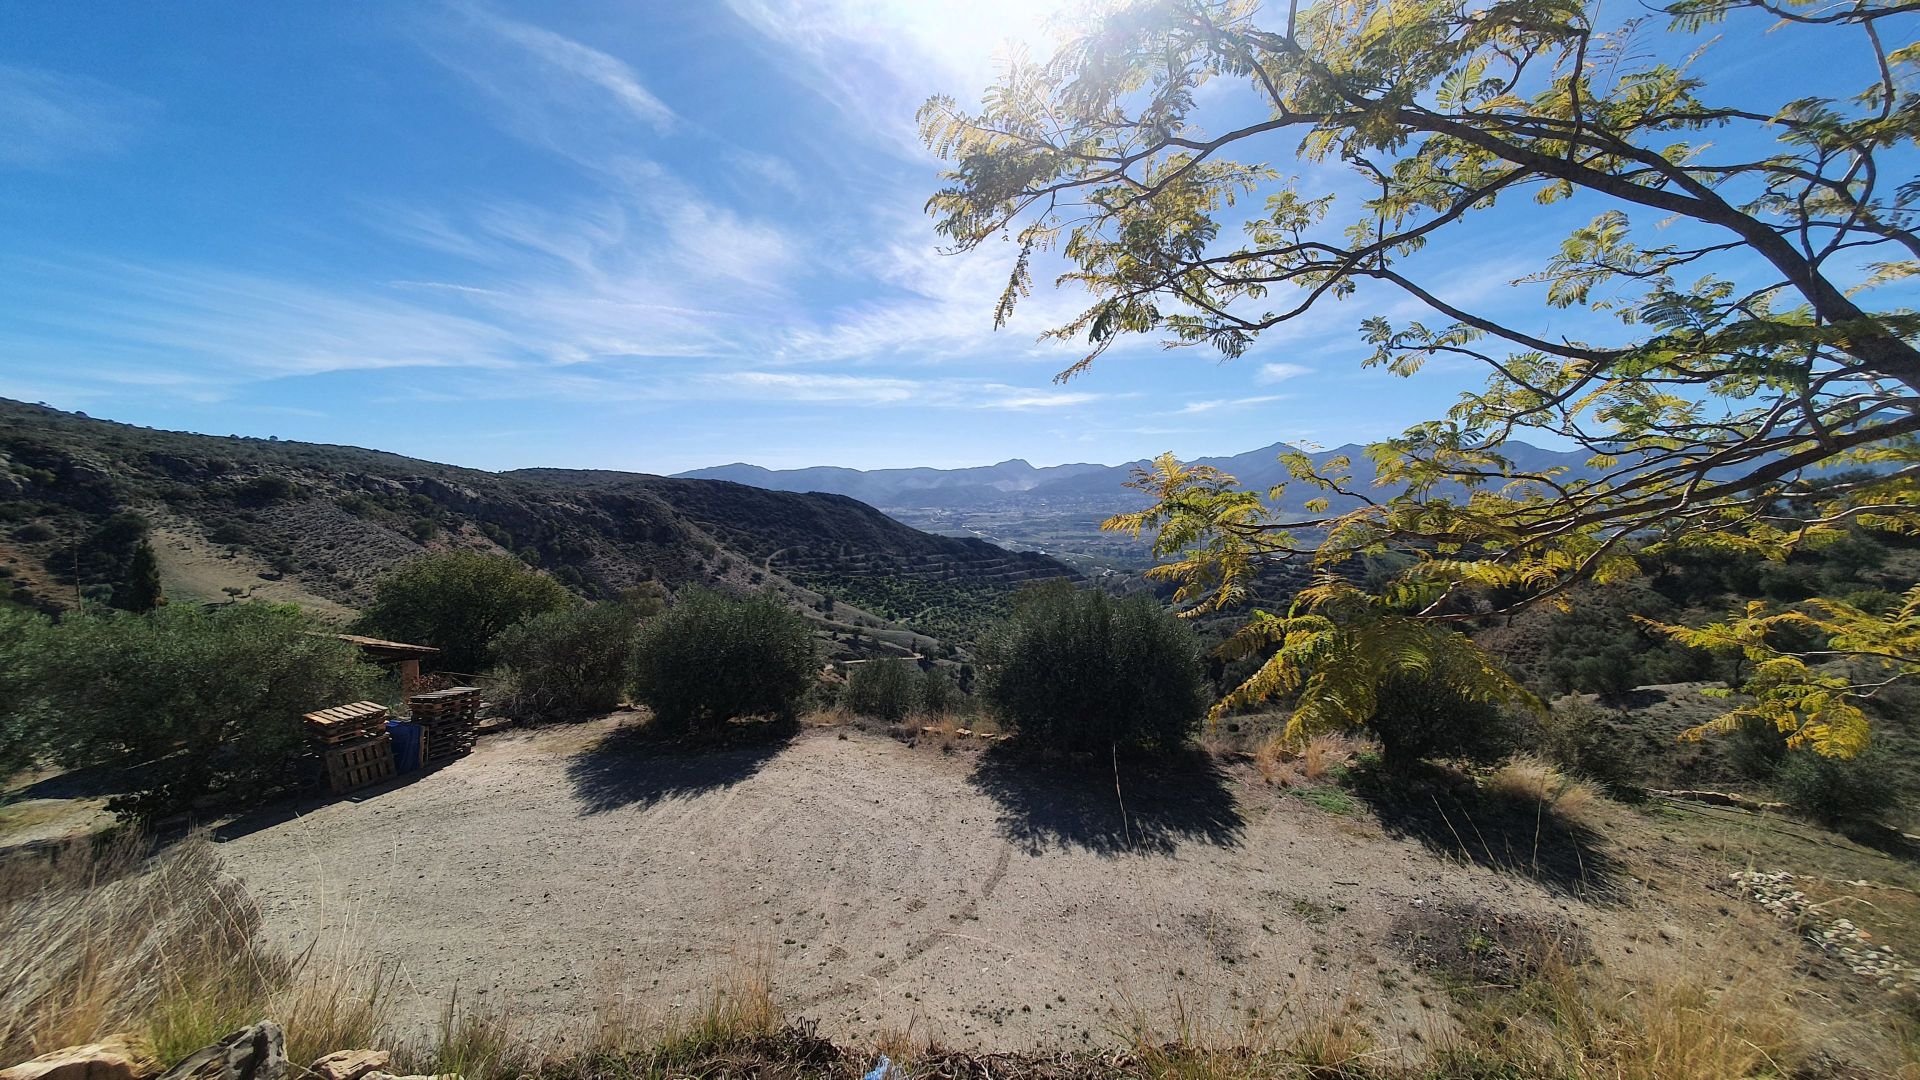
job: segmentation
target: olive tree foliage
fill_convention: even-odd
[[[471,551],[449,551],[430,554],[408,561],[374,582],[373,598],[354,627],[357,632],[440,648],[439,665],[454,672],[483,672],[495,662],[492,642],[504,629],[531,617],[568,608],[578,601],[563,585],[516,559]]]
[[[312,777],[302,713],[366,698],[376,692],[382,670],[292,606],[246,603],[207,610],[171,604],[144,614],[100,610],[69,614],[58,622],[10,623],[0,644],[16,703],[35,727],[35,749],[65,766],[107,763],[135,766],[135,789],[109,805],[126,816],[145,817],[191,808],[211,796],[230,803],[256,802]]]
[[[1487,381],[1437,417],[1367,450],[1380,485],[1357,484],[1352,461],[1287,458],[1291,481],[1263,494],[1218,471],[1162,458],[1133,481],[1158,504],[1107,525],[1154,536],[1180,601],[1195,613],[1243,605],[1261,568],[1286,559],[1310,563],[1320,576],[1284,614],[1254,612],[1240,643],[1274,655],[1222,708],[1289,689],[1303,695],[1302,723],[1365,720],[1383,681],[1459,649],[1457,625],[1635,574],[1640,555],[1689,548],[1752,552],[1775,560],[1858,527],[1914,533],[1920,525],[1920,320],[1899,302],[1920,270],[1916,212],[1913,2],[1682,0],[1630,13],[1589,0],[1327,0],[1302,6],[1241,0],[1135,0],[1090,15],[1050,60],[1012,59],[977,113],[935,97],[920,112],[925,141],[952,164],[928,208],[957,249],[1008,236],[1018,245],[997,323],[1029,292],[1036,258],[1060,258],[1090,305],[1048,335],[1090,345],[1067,379],[1131,334],[1240,357],[1268,331],[1343,299],[1411,298],[1434,314],[1418,321],[1360,318],[1367,364],[1407,377],[1435,358],[1483,366]],[[1851,755],[1869,739],[1859,700],[1883,681],[1920,674],[1920,589],[1889,615],[1828,601],[1809,611],[1745,610],[1707,628],[1667,628],[1688,644],[1747,653],[1753,697],[1715,726],[1759,717],[1822,754]],[[1542,301],[1536,316],[1501,317],[1451,297],[1444,266],[1418,256],[1431,241],[1521,243],[1552,227],[1564,237],[1518,285]],[[1775,66],[1769,98],[1714,85],[1696,74],[1697,49],[1740,50]],[[1586,451],[1585,471],[1530,468],[1505,450],[1521,434]],[[1314,193],[1286,167],[1354,169],[1364,194]],[[1407,567],[1371,591],[1349,583],[1361,556],[1405,556]],[[1830,644],[1812,655],[1781,647],[1778,619],[1820,632]],[[1585,308],[1595,341],[1567,339],[1553,308]],[[1859,680],[1818,662],[1844,656],[1875,669]],[[1477,692],[1506,697],[1517,691],[1489,666]],[[1795,87],[1817,63],[1820,86],[1847,85],[1837,97]],[[1814,466],[1856,468],[1845,480],[1815,484]]]
[[[849,675],[842,703],[852,713],[889,722],[903,721],[913,709],[922,689],[922,685],[910,661],[898,659],[877,659],[858,664]]]
[[[35,715],[40,706],[29,661],[29,645],[36,636],[44,632],[49,621],[43,616],[20,608],[0,607],[0,781],[31,765],[42,749],[44,723]]]
[[[657,613],[635,603],[618,601],[576,605],[532,616],[507,628],[493,639],[490,649],[508,681],[503,707],[514,717],[535,720],[583,718],[607,713],[619,706],[625,690],[635,635],[645,616]]]
[[[717,730],[733,719],[763,716],[790,721],[817,674],[815,649],[809,622],[772,593],[740,598],[708,589],[690,589],[666,612],[643,625],[634,644],[631,670],[635,698],[649,707],[662,731]]]
[[[1175,749],[1195,729],[1207,705],[1198,638],[1191,629],[1150,596],[1117,600],[1102,591],[1057,582],[1031,588],[1017,598],[1013,612],[993,628],[980,648],[987,675],[985,694],[997,717],[1027,743],[1081,752],[1150,744],[1161,749]]]

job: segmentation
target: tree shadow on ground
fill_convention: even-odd
[[[1227,847],[1239,845],[1245,825],[1223,771],[1207,756],[1193,749],[1170,754],[1077,762],[1043,759],[1012,743],[1000,743],[983,752],[968,782],[999,804],[999,827],[1008,838],[1036,854],[1050,847],[1081,848],[1109,857],[1132,852],[1171,854],[1182,842],[1201,842]]]
[[[135,789],[144,778],[140,766],[121,764],[102,764],[76,768],[51,774],[0,795],[0,803],[40,799],[63,800],[118,795]]]
[[[1556,894],[1599,905],[1622,901],[1626,882],[1622,862],[1605,850],[1603,836],[1589,825],[1533,803],[1524,803],[1480,793],[1470,778],[1441,767],[1424,765],[1395,771],[1379,767],[1355,769],[1349,776],[1354,795],[1371,808],[1390,836],[1416,840],[1435,854],[1459,859],[1502,873],[1528,879]]]
[[[1920,863],[1920,846],[1898,828],[1878,823],[1853,822],[1834,825],[1835,831],[1855,843],[1895,859],[1910,863]]]
[[[620,727],[568,762],[567,773],[585,815],[603,813],[629,806],[648,807],[669,799],[690,798],[706,792],[730,787],[754,775],[789,744],[797,732],[795,724],[772,722],[731,723],[720,734],[698,738],[668,737],[654,731],[649,724]]]

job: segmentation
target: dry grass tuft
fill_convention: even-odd
[[[1283,732],[1275,732],[1264,739],[1253,752],[1253,763],[1268,783],[1289,787],[1301,784],[1322,784],[1338,778],[1357,756],[1360,746],[1353,738],[1340,734],[1320,734],[1302,741],[1290,738]]]
[[[104,842],[65,848],[43,867],[41,888],[23,889],[18,865],[0,902],[0,1040],[0,1057],[14,1061],[123,1030],[143,1034],[160,1060],[171,1063],[245,1025],[269,1016],[280,1020],[289,1033],[289,1054],[300,1061],[343,1046],[368,1045],[378,1037],[384,983],[379,974],[341,954],[288,956],[259,937],[260,912],[240,884],[224,872],[219,856],[205,836],[193,836],[150,857],[146,840],[123,833]]]
[[[222,873],[218,857],[203,836],[183,841],[146,864],[144,841],[124,834],[105,843],[66,850],[42,888],[12,895],[0,910],[0,1055],[15,1060],[120,1030],[146,1030],[163,1061],[189,1041],[249,1011],[290,973],[288,960],[256,944],[260,915],[241,885]]]
[[[1538,806],[1570,819],[1579,819],[1594,813],[1601,797],[1596,788],[1588,782],[1562,773],[1549,763],[1530,755],[1517,755],[1479,781],[1482,791],[1495,798],[1529,806]]]
[[[1354,740],[1347,736],[1338,734],[1320,734],[1308,739],[1300,755],[1303,769],[1307,780],[1311,783],[1321,783],[1347,767],[1357,754],[1358,747]]]

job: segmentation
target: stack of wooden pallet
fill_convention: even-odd
[[[425,759],[429,762],[445,760],[470,752],[474,744],[480,699],[478,687],[455,687],[449,689],[411,696],[408,700],[412,720],[422,726],[425,740]]]
[[[386,733],[385,723],[390,714],[386,706],[374,701],[363,701],[304,714],[307,728],[314,741],[324,746],[336,746]]]
[[[363,701],[306,714],[304,718],[311,736],[323,754],[331,791],[341,794],[390,778],[396,774],[391,741],[385,726],[389,715],[387,707],[376,702]]]

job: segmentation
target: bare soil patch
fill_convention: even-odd
[[[1335,814],[1262,782],[1253,768],[1198,759],[1148,768],[1122,760],[1090,769],[1035,766],[973,744],[950,754],[857,730],[823,728],[692,753],[637,739],[629,716],[489,738],[468,759],[345,801],[289,807],[235,822],[221,832],[227,863],[266,908],[269,929],[299,946],[351,936],[395,978],[394,1021],[430,1032],[450,999],[498,1006],[531,1027],[581,1020],[615,988],[664,1012],[699,1005],[720,973],[755,955],[769,956],[779,1004],[836,1037],[867,1039],[892,1030],[988,1050],[1108,1044],[1144,1023],[1165,1032],[1177,1021],[1228,1038],[1288,1017],[1348,1016],[1413,1054],[1449,1029],[1444,981],[1395,945],[1424,913],[1472,910],[1509,925],[1577,928],[1602,963],[1637,951],[1701,955],[1745,934],[1761,917],[1706,890],[1636,884],[1620,864],[1605,904],[1593,904],[1523,867],[1445,851],[1433,836],[1369,814]]]

